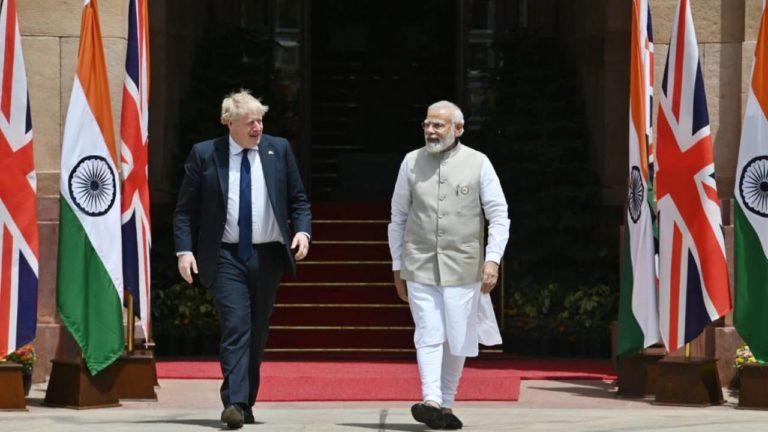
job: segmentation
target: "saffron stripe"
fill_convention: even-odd
[[[143,8],[142,0],[137,0],[137,8],[136,12],[137,23],[136,34],[138,53],[138,79],[135,83],[138,91],[138,94],[143,96],[144,80],[143,72],[144,66],[143,61],[145,57],[144,48],[145,41],[144,28],[144,20],[145,18],[142,12]],[[141,106],[141,99],[138,100],[139,106]],[[141,108],[138,109],[141,113]]]
[[[678,25],[675,56],[675,77],[673,85],[673,93],[672,108],[675,118],[679,123],[680,119],[681,95],[683,86],[682,79],[683,74],[686,36],[685,26],[686,22],[687,6],[687,0],[681,0],[678,21]]]
[[[634,131],[636,135],[639,158],[639,166],[645,183],[649,182],[648,161],[647,123],[646,94],[647,85],[645,81],[645,72],[640,40],[641,34],[641,28],[638,7],[637,3],[634,3],[632,16],[633,20],[632,27],[630,57],[630,113]]]
[[[752,80],[751,82],[753,91],[756,98],[759,103],[764,115],[768,116],[768,15],[764,12],[762,16],[755,52],[755,56]]]
[[[92,113],[98,124],[107,147],[115,166],[120,166],[115,145],[115,137],[111,109],[111,105],[108,78],[99,21],[98,7],[96,0],[91,0],[84,6],[81,28],[77,72],[77,78],[80,82]]]
[[[143,77],[144,81],[142,86],[146,91],[143,100],[147,102],[149,101],[150,78],[150,55],[148,17],[148,6],[146,0],[139,0],[140,7],[140,11],[139,15],[141,19],[140,31],[141,39],[141,58],[143,62],[143,69],[146,73]]]

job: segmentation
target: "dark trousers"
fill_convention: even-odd
[[[216,276],[211,287],[215,305],[220,320],[221,334],[220,361],[224,380],[220,390],[222,401],[225,407],[231,404],[241,404],[245,408],[253,406],[258,392],[262,355],[268,337],[269,320],[273,307],[279,283],[285,267],[287,258],[284,246],[279,243],[254,244],[254,254],[246,264],[237,256],[236,245],[222,244]]]

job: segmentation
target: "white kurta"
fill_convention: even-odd
[[[489,294],[481,294],[479,282],[474,284],[448,287],[421,284],[416,281],[408,281],[409,302],[416,328],[414,338],[415,348],[441,343],[447,340],[453,355],[470,357],[478,355],[478,343],[485,345],[499,345],[502,341]],[[507,213],[507,204],[497,174],[487,159],[482,167],[480,175],[480,199],[484,214],[489,223],[488,241],[485,251],[485,260],[499,263],[507,243],[510,223]],[[393,271],[400,271],[404,233],[411,202],[411,193],[407,176],[407,163],[403,161],[397,179],[391,205],[391,222],[388,228],[389,245],[393,263]]]
[[[458,286],[443,287],[407,281],[409,306],[415,323],[414,344],[416,348],[440,344],[447,341],[451,353],[455,356],[473,357],[479,354],[478,344],[489,345],[496,345],[502,342],[489,295],[480,293],[481,283]]]

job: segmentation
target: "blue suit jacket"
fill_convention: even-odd
[[[179,193],[173,222],[176,251],[194,251],[202,284],[209,287],[215,276],[226,219],[229,165],[229,141],[227,136],[194,144],[185,164],[185,174]],[[290,249],[291,240],[294,232],[305,232],[311,235],[311,217],[310,206],[300,176],[294,155],[287,140],[264,134],[259,145],[259,154],[271,205],[282,235],[291,272],[295,274],[295,261]]]

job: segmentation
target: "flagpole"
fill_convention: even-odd
[[[685,358],[686,360],[690,360],[691,358],[691,348],[690,343],[686,343],[685,346],[684,351],[685,349]]]
[[[133,353],[134,349],[134,333],[135,323],[134,306],[133,297],[130,293],[126,292],[125,296],[127,304],[127,326],[126,339],[127,351],[129,355]]]

